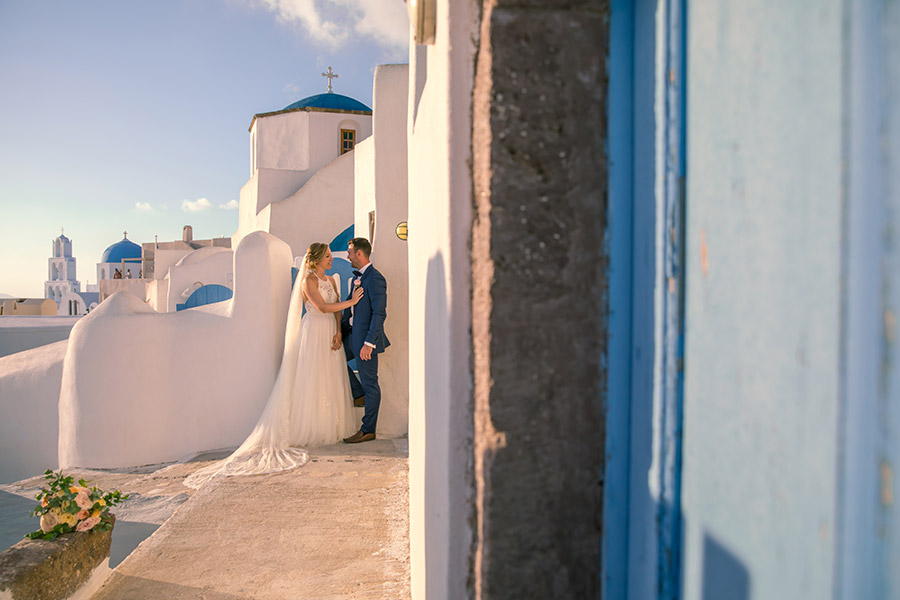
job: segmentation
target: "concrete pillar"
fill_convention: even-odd
[[[474,598],[599,598],[604,428],[602,397],[605,389],[607,228],[606,92],[609,2],[487,0],[483,5],[473,108],[473,172],[476,212],[472,241],[473,328],[475,405],[476,546],[474,565]]]

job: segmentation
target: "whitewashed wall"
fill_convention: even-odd
[[[408,124],[409,285],[410,311],[409,323],[410,383],[409,428],[410,458],[410,534],[412,595],[415,600],[466,597],[472,534],[469,505],[472,489],[467,467],[471,463],[472,405],[470,278],[469,238],[472,224],[471,133],[471,102],[479,9],[474,0],[437,0],[437,36],[434,46],[410,46]]]
[[[136,297],[126,294],[113,295],[77,324],[71,334],[63,371],[59,407],[59,464],[63,467],[120,467],[176,460],[197,451],[238,445],[255,425],[270,392],[282,352],[290,287],[291,253],[286,243],[262,231],[246,236],[234,254],[235,296],[230,301],[175,313],[158,314]]]
[[[257,163],[250,179],[240,190],[239,226],[232,238],[232,247],[236,246],[242,237],[255,230],[268,231],[280,236],[276,231],[289,235],[290,229],[281,221],[276,208],[274,213],[265,209],[271,204],[284,201],[295,195],[324,169],[340,158],[340,129],[352,125],[357,127],[357,142],[370,137],[372,130],[372,116],[342,113],[296,111],[257,118],[251,130],[251,146],[256,143]],[[320,180],[315,184],[326,189],[315,193],[331,193],[330,187],[337,186],[346,188],[346,182],[324,181]],[[342,177],[341,167],[331,173],[330,178]],[[352,167],[351,163],[349,187],[352,203]],[[302,210],[309,211],[308,205],[303,205]]]
[[[322,168],[301,188],[287,199],[268,205],[261,213],[270,224],[268,231],[290,245],[293,256],[303,256],[311,242],[328,243],[351,224],[353,218],[354,152],[340,156]]]
[[[376,431],[383,435],[402,435],[408,432],[409,362],[408,321],[409,317],[409,272],[407,244],[395,236],[395,227],[399,222],[407,220],[407,154],[406,111],[408,95],[408,65],[381,65],[376,68],[374,82],[374,135],[357,147],[354,221],[356,236],[369,237],[369,212],[375,211],[375,228],[371,261],[386,278],[388,286],[386,333],[392,344],[379,358],[379,381],[382,391],[382,402]]]
[[[310,170],[311,142],[309,131],[310,112],[297,111],[256,118],[251,129],[251,138],[256,140],[256,165],[258,169],[267,169],[305,171]]]
[[[192,249],[156,249],[154,252],[154,279],[162,279],[167,276],[170,268],[178,263],[180,260],[193,251]]]
[[[57,468],[58,424],[58,404],[63,361],[68,342],[64,340],[0,358],[0,485],[43,473],[48,468],[53,469]]]
[[[222,285],[233,289],[233,251],[220,247],[205,247],[196,250],[186,255],[175,265],[169,268],[168,278],[169,282],[167,303],[165,311],[170,312],[176,311],[177,304],[184,303],[187,299],[181,295],[187,288],[198,282],[204,285],[215,284]]]

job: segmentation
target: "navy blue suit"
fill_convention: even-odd
[[[375,433],[381,399],[381,393],[378,381],[378,354],[382,353],[390,344],[384,332],[384,322],[386,318],[387,286],[385,278],[370,264],[359,278],[364,294],[351,313],[351,308],[343,310],[341,325],[343,343],[348,361],[355,358],[359,375],[359,379],[348,366],[351,389],[354,399],[365,395],[365,413],[363,417],[361,430],[365,433]],[[366,341],[375,345],[371,358],[367,361],[357,358]],[[352,313],[353,322],[352,327],[349,321]],[[346,299],[352,295],[352,288]]]

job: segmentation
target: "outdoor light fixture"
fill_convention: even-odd
[[[409,17],[413,30],[413,39],[416,44],[431,45],[435,43],[436,15],[436,0],[407,0]]]
[[[406,241],[408,236],[408,225],[407,221],[403,221],[398,224],[395,229],[395,233],[400,240]]]

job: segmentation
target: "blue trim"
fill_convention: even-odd
[[[182,310],[219,302],[233,298],[233,291],[228,287],[217,284],[209,284],[197,288],[188,298],[185,303],[176,305],[176,311]]]
[[[657,152],[656,79],[657,29],[658,0],[636,0],[634,14],[633,86],[633,168],[632,293],[631,383],[629,445],[629,485],[627,597],[644,600],[658,595],[658,505],[648,483],[648,476],[654,465],[653,447],[658,425],[654,419],[654,387],[656,380],[655,362],[657,321],[656,306],[658,269],[657,260],[657,209],[656,182],[659,176],[656,170]]]
[[[634,219],[633,202],[633,179],[634,125],[633,121],[634,51],[634,3],[630,0],[614,0],[611,7],[609,77],[607,117],[608,121],[608,235],[607,246],[610,258],[609,277],[609,315],[607,355],[606,438],[603,511],[604,530],[601,567],[604,598],[625,598],[628,586],[629,491],[632,324],[633,278],[632,252]]]
[[[354,236],[354,225],[350,225],[333,239],[328,246],[332,252],[339,251],[346,252],[348,248],[348,243]]]
[[[885,547],[893,542],[886,509],[878,493],[882,484],[878,465],[884,460],[890,465],[889,440],[885,438],[884,408],[890,398],[890,362],[884,352],[882,315],[891,302],[885,292],[895,287],[883,278],[897,272],[883,255],[885,223],[889,222],[884,205],[887,196],[882,147],[883,125],[886,121],[883,78],[887,72],[883,57],[892,55],[894,49],[883,47],[883,6],[876,2],[846,2],[844,20],[845,60],[843,78],[845,121],[843,157],[846,165],[843,187],[845,191],[842,260],[843,280],[841,350],[839,441],[841,450],[837,494],[837,533],[834,576],[835,598],[892,598],[891,573],[897,569]]]

